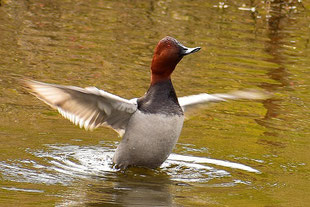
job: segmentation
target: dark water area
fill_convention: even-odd
[[[88,0],[82,1],[62,0],[0,0],[0,206],[270,206],[308,206],[310,202],[310,120],[310,44],[310,2],[301,0],[245,1],[113,1]],[[112,129],[101,127],[92,132],[82,130],[27,92],[18,81],[21,76],[45,82],[83,87],[94,86],[128,99],[142,96],[147,90],[150,80],[150,64],[155,46],[159,40],[168,35],[174,37],[188,47],[201,46],[201,51],[183,59],[174,72],[172,79],[178,96],[202,93],[220,93],[246,88],[263,89],[274,95],[265,101],[235,101],[213,104],[201,110],[185,122],[181,136],[172,154],[160,168],[153,170],[135,168],[122,172],[113,168],[111,159],[120,139]]]

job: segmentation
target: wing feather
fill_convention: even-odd
[[[271,95],[267,93],[268,92],[252,89],[246,89],[248,90],[244,90],[234,91],[229,93],[223,94],[222,93],[216,94],[211,94],[203,93],[196,95],[187,96],[178,98],[179,103],[185,113],[192,110],[208,104],[208,103],[215,102],[219,102],[231,100],[261,100],[266,99]]]
[[[58,111],[63,116],[68,119],[73,123],[88,130],[89,129],[91,130],[103,125],[111,127],[115,130],[122,136],[126,128],[128,121],[133,113],[137,110],[137,103],[136,99],[130,100],[125,99],[94,87],[81,88],[72,86],[65,86],[53,84],[49,84],[31,80],[24,80],[26,87],[30,89],[35,96]]]

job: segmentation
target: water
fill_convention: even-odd
[[[310,34],[309,15],[310,3],[306,1],[171,1],[109,1],[87,0],[79,2],[68,0],[64,1],[0,0],[0,144],[0,206],[307,206],[309,202],[310,156],[309,104],[310,100],[309,87],[310,75],[309,40]],[[23,89],[17,79],[22,76],[47,82],[85,87],[95,86],[128,99],[143,95],[149,86],[149,67],[156,42],[167,35],[173,36],[188,47],[201,46],[202,50],[183,59],[172,76],[177,95],[182,96],[204,92],[218,93],[245,88],[260,88],[275,94],[272,98],[259,102],[232,102],[212,104],[193,115],[185,122],[182,134],[172,155],[158,170],[132,169],[125,172],[114,169],[111,160],[114,151],[120,139],[113,130],[101,127],[93,132],[86,132],[73,125]]]

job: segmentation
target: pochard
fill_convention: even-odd
[[[118,132],[122,139],[115,152],[113,160],[117,168],[125,169],[131,166],[145,167],[150,168],[157,168],[166,160],[172,151],[180,135],[183,126],[184,118],[184,113],[197,106],[211,102],[216,102],[225,101],[231,99],[261,99],[265,97],[261,93],[254,91],[238,91],[226,94],[215,94],[211,95],[205,93],[177,98],[175,90],[171,81],[171,75],[177,65],[184,56],[200,51],[200,47],[189,48],[184,46],[174,38],[168,36],[160,40],[156,47],[151,66],[151,79],[149,88],[143,97],[128,100],[120,97],[94,87],[81,88],[79,87],[50,84],[31,80],[24,80],[26,85],[32,92],[35,96],[58,111],[62,115],[75,124],[85,128],[91,130],[103,125],[111,127]]]

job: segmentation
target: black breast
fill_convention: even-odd
[[[167,81],[162,81],[150,86],[150,87],[146,94],[142,97],[138,99],[138,109],[146,113],[157,113],[169,115],[183,115],[183,112],[178,102],[178,100],[174,89],[171,80],[165,80]]]

